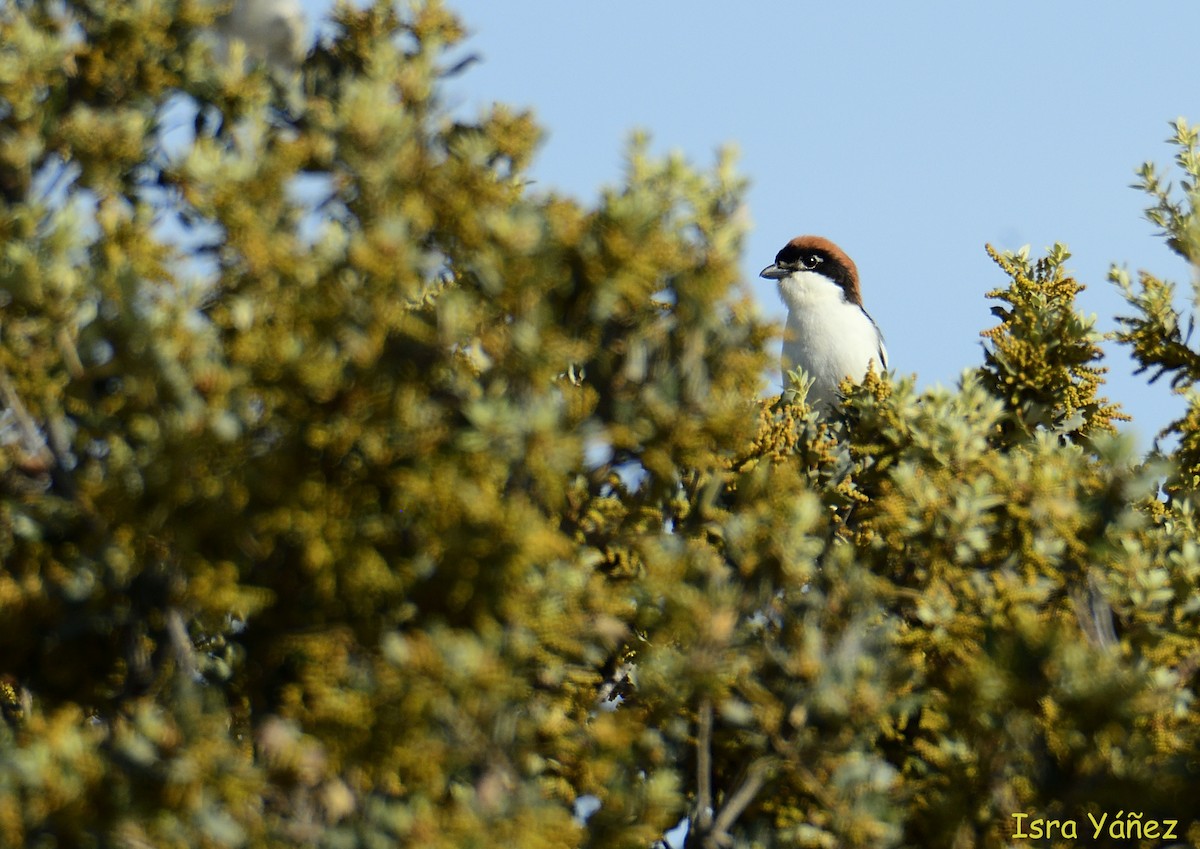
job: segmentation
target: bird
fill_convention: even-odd
[[[888,369],[888,357],[882,333],[863,305],[856,264],[843,250],[827,238],[803,234],[792,239],[777,253],[774,263],[761,270],[760,277],[776,281],[780,295],[788,310],[782,356],[783,373],[801,367],[812,381],[806,398],[810,406],[823,413],[839,401],[838,387],[844,378],[861,380],[871,368]]]

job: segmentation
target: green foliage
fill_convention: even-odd
[[[991,253],[1007,278],[980,368],[966,371],[958,388],[917,394],[912,380],[870,374],[834,415],[820,417],[793,394],[761,400],[770,335],[739,282],[742,183],[725,155],[708,174],[633,141],[622,180],[591,206],[531,187],[524,175],[540,134],[531,117],[499,105],[471,122],[453,119],[438,97],[463,28],[439,3],[336,9],[333,33],[297,70],[219,59],[212,5],[18,2],[0,14],[0,846],[651,846],[686,816],[692,846],[1008,846],[1016,813],[1078,821],[1135,810],[1196,844],[1200,549],[1193,503],[1200,413],[1174,423],[1179,449],[1143,465],[1114,427],[1126,417],[1101,397],[1100,342],[1057,245],[1045,259]],[[1197,372],[1167,285],[1145,274],[1121,335],[1143,362],[1190,388]],[[1179,202],[1146,170],[1156,219],[1185,256],[1197,257],[1192,197]],[[1195,133],[1180,124],[1180,165],[1196,185]],[[171,141],[182,108],[195,134]],[[1161,475],[1172,497],[1153,498]],[[1098,845],[1137,845],[1105,834]]]
[[[1194,389],[1200,378],[1200,354],[1192,344],[1194,314],[1186,318],[1176,304],[1174,283],[1140,270],[1136,287],[1125,270],[1114,265],[1109,278],[1119,286],[1136,314],[1119,318],[1122,328],[1117,337],[1130,346],[1141,372],[1152,371],[1151,382],[1170,374],[1172,390],[1186,399],[1189,407],[1183,417],[1167,426],[1160,437],[1170,437],[1179,441],[1173,471],[1166,485],[1170,492],[1193,494],[1200,486],[1200,394]],[[1200,258],[1200,131],[1181,118],[1172,124],[1175,133],[1169,141],[1177,148],[1175,164],[1182,173],[1178,192],[1149,161],[1140,167],[1136,187],[1146,192],[1155,202],[1147,211],[1147,218],[1161,229],[1168,245],[1195,268]],[[1200,278],[1193,274],[1193,307],[1200,302]]]
[[[1012,280],[1010,287],[990,291],[987,296],[1008,303],[1009,307],[994,306],[991,312],[1002,320],[1000,325],[981,334],[991,343],[987,348],[982,376],[991,393],[1006,399],[1012,412],[1007,422],[1028,434],[1045,427],[1075,439],[1114,430],[1113,420],[1129,420],[1097,393],[1107,369],[1089,364],[1102,358],[1094,317],[1086,318],[1073,310],[1074,298],[1084,287],[1066,275],[1062,266],[1070,256],[1065,247],[1056,243],[1046,257],[1030,264],[1027,248],[1018,253],[1001,255],[989,246],[988,253]]]

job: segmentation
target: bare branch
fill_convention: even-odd
[[[725,846],[730,842],[728,830],[754,799],[765,783],[771,762],[769,758],[764,757],[756,760],[751,764],[742,783],[726,802],[713,823],[710,846]]]
[[[711,747],[713,724],[713,706],[710,698],[706,697],[702,700],[699,711],[697,735],[697,806],[696,825],[701,834],[709,830],[713,820],[713,806],[711,779],[712,759]]]

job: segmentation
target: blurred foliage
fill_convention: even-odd
[[[1114,426],[1126,416],[1101,397],[1100,337],[1079,310],[1061,246],[1042,259],[992,252],[1005,278],[979,366],[954,389],[916,393],[912,380],[869,375],[834,416],[818,417],[795,391],[762,401],[771,335],[739,281],[743,184],[724,154],[710,173],[632,143],[623,180],[591,205],[531,187],[524,173],[540,136],[531,116],[500,105],[468,122],[440,101],[440,79],[463,68],[461,23],[437,2],[336,9],[329,34],[295,68],[218,40],[220,7],[198,0],[124,4],[81,1],[0,6],[0,846],[328,846],[652,846],[686,817],[691,846],[999,847],[1014,841],[1014,814],[1073,820],[1090,837],[1089,816],[1177,823],[1178,839],[1197,845],[1200,547],[1192,495],[1200,478],[1200,363],[1166,281],[1114,272],[1135,311],[1120,333],[1146,369],[1169,374],[1192,408],[1168,430],[1178,443],[1142,462]],[[1198,258],[1196,131],[1177,124],[1182,198],[1145,167],[1152,217],[1183,256]],[[1094,845],[1138,845],[1106,831]]]

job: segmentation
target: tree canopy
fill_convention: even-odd
[[[1079,306],[1065,246],[1039,257],[996,253],[995,324],[956,388],[918,392],[911,377],[871,374],[833,415],[817,415],[795,389],[764,398],[772,327],[740,281],[743,181],[726,153],[707,170],[632,141],[621,181],[587,203],[531,184],[526,171],[540,134],[532,115],[500,105],[466,122],[440,100],[464,28],[439,2],[336,7],[328,34],[297,64],[262,60],[222,29],[218,3],[22,2],[0,11],[0,846],[653,847],[669,830],[691,846],[997,847],[1045,837],[1044,845],[1200,845],[1200,555],[1194,497],[1200,484],[1200,357],[1170,281],[1113,268],[1130,306],[1117,334],[1153,380],[1165,375],[1190,406],[1145,458],[1118,429],[1126,415],[1103,397],[1102,336]],[[1152,218],[1176,252],[1200,262],[1200,132],[1176,122],[1174,180],[1148,164],[1139,173]]]

